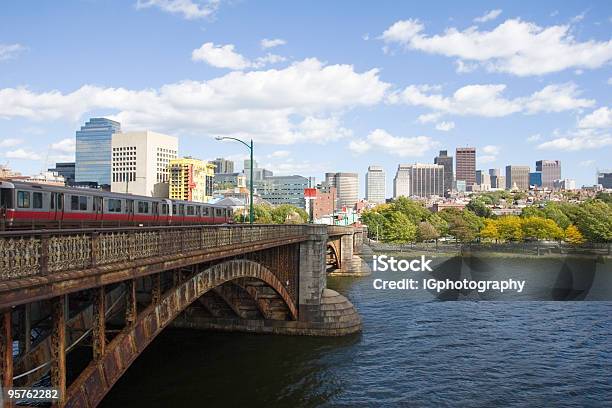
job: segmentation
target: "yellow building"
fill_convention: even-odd
[[[213,187],[214,171],[215,165],[201,160],[188,157],[170,160],[169,165],[169,198],[199,202],[208,202],[212,197]]]

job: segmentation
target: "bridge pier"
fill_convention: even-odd
[[[332,266],[328,274],[331,276],[346,276],[351,277],[366,276],[371,274],[371,269],[368,264],[364,262],[360,256],[363,246],[363,232],[361,228],[351,227],[329,227],[329,242],[328,244],[336,259],[336,264]]]

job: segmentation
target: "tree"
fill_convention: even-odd
[[[440,236],[444,236],[448,235],[448,224],[441,216],[436,213],[433,213],[430,217],[428,221],[438,232]]]
[[[254,222],[261,224],[269,224],[273,223],[273,221],[270,212],[270,206],[263,204],[256,204],[254,207]],[[248,222],[248,210],[240,210],[234,213],[234,220],[240,223],[244,222]]]
[[[384,226],[385,234],[384,239],[386,242],[401,243],[413,242],[416,237],[416,228],[415,226],[406,215],[398,211],[389,211],[384,214],[385,220]]]
[[[521,221],[519,217],[510,215],[511,216],[504,216],[497,219],[496,225],[500,239],[506,241],[520,241],[523,239],[523,235],[521,225]]]
[[[496,220],[488,219],[486,220],[485,221],[485,225],[483,229],[481,229],[480,233],[480,237],[484,239],[495,240],[496,242],[499,238],[499,233],[497,229],[497,224]]]
[[[439,238],[440,234],[436,229],[431,223],[427,221],[423,221],[418,224],[417,231],[417,239],[420,241],[426,241],[433,240]]]
[[[585,202],[579,205],[580,210],[577,214],[575,224],[586,239],[593,242],[608,242],[612,241],[612,208],[601,200],[594,199]]]
[[[490,218],[492,214],[491,210],[480,197],[473,198],[467,205],[466,208],[470,211],[476,215],[480,217]]]
[[[303,209],[287,204],[282,204],[272,209],[271,212],[272,221],[277,224],[294,223],[304,223],[308,221],[308,215]]]
[[[537,240],[552,239],[562,239],[564,235],[564,232],[553,220],[540,217],[528,217],[522,219],[521,226],[524,239],[525,238],[529,238]]]
[[[384,236],[384,227],[385,219],[383,215],[377,211],[378,207],[373,208],[375,209],[369,210],[364,210],[361,216],[361,222],[368,226],[368,232],[371,237],[376,237],[377,240]]]
[[[402,213],[407,216],[414,225],[418,225],[422,221],[428,220],[431,215],[431,213],[422,203],[409,199],[405,197],[401,196],[394,201],[391,205],[394,211],[398,211]]]
[[[583,236],[575,225],[571,224],[566,228],[565,233],[565,241],[573,245],[579,245],[585,242],[585,240]]]
[[[468,242],[475,239],[479,230],[483,225],[481,219],[469,211],[467,210],[462,211],[452,208],[450,209],[444,209],[438,213],[448,224],[448,233],[456,239],[462,242]]]

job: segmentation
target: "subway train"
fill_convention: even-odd
[[[71,188],[14,181],[0,181],[0,230],[47,229],[56,228],[108,227],[203,224],[221,224],[233,222],[232,208],[196,202],[113,193],[91,189]]]

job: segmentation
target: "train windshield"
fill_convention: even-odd
[[[12,194],[13,190],[12,189],[4,188],[0,188],[0,208],[11,209],[13,208],[13,199]]]

